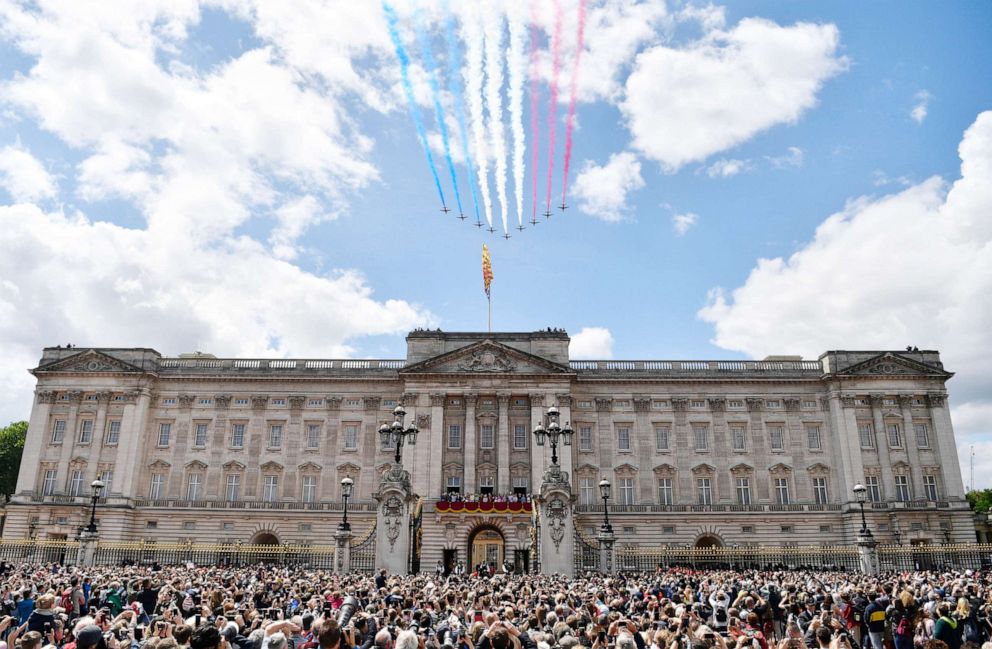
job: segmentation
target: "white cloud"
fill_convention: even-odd
[[[933,97],[927,90],[921,90],[913,97],[916,101],[910,112],[910,116],[917,124],[921,124],[927,116],[929,103]]]
[[[698,222],[698,215],[693,213],[683,213],[679,214],[674,214],[671,218],[673,229],[676,235],[680,237],[685,235],[691,227],[692,227]]]
[[[813,239],[789,258],[760,259],[743,285],[728,294],[716,288],[699,316],[715,326],[714,342],[722,347],[745,352],[755,357],[784,352],[815,356],[828,349],[898,349],[907,344],[940,349],[945,366],[958,374],[949,385],[954,412],[962,418],[961,443],[976,435],[992,433],[987,416],[969,413],[992,413],[992,373],[992,303],[986,298],[992,291],[992,224],[986,216],[992,211],[992,112],[983,112],[966,131],[958,149],[962,160],[961,177],[950,186],[940,178],[931,178],[892,195],[854,200],[819,226]]]
[[[633,146],[671,171],[743,142],[760,132],[780,123],[792,123],[816,103],[816,96],[825,81],[845,68],[847,60],[836,55],[840,34],[835,26],[804,23],[783,27],[764,19],[746,18],[729,30],[715,30],[681,50],[659,44],[640,53],[628,78],[621,107],[633,139]]]
[[[605,165],[599,167],[593,162],[587,160],[574,182],[572,193],[579,201],[579,209],[585,213],[608,222],[620,221],[626,208],[626,199],[629,192],[644,187],[644,181],[641,175],[641,165],[636,156],[629,152],[613,153]]]
[[[0,186],[8,192],[15,202],[35,201],[53,198],[57,195],[56,183],[40,161],[24,148],[18,145],[8,145],[0,150]]]
[[[326,213],[318,200],[313,195],[307,195],[289,202],[276,210],[275,215],[278,225],[270,234],[269,241],[272,246],[273,254],[278,258],[288,260],[293,259],[297,254],[296,241],[310,226],[319,222],[336,218]]]
[[[719,159],[705,169],[707,174],[710,178],[715,178],[719,177],[724,178],[733,176],[751,169],[751,162],[748,160],[734,159]]]
[[[569,357],[574,360],[585,359],[603,360],[613,358],[613,337],[609,329],[602,327],[584,327],[576,334],[571,337],[569,348]]]
[[[778,156],[765,156],[772,167],[777,168],[797,168],[802,166],[804,162],[804,153],[802,149],[794,146],[789,146],[785,154]]]

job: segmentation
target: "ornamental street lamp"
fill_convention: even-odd
[[[599,484],[599,487],[604,504],[604,521],[601,530],[604,534],[613,534],[613,529],[609,521],[608,512],[608,503],[611,493],[611,484],[604,476]]]
[[[419,431],[415,425],[412,425],[408,428],[404,428],[404,421],[407,413],[402,406],[398,406],[393,410],[394,420],[391,425],[383,423],[378,430],[381,442],[383,447],[395,446],[395,455],[394,460],[396,464],[401,464],[402,458],[402,448],[405,443],[412,445],[416,445],[416,438]]]
[[[867,526],[864,510],[864,506],[867,496],[867,488],[863,485],[859,483],[852,488],[856,499],[859,504],[860,508],[862,526],[860,531],[860,535],[868,537],[873,536]]]
[[[902,533],[901,529],[895,524],[894,527],[893,533],[896,545],[901,545],[901,541]]]
[[[343,518],[337,527],[341,531],[350,531],[350,525],[347,520],[348,502],[351,495],[352,489],[354,482],[350,477],[346,477],[341,480],[341,490],[344,506]]]
[[[538,446],[544,446],[546,438],[549,441],[552,449],[551,465],[556,467],[558,462],[557,449],[560,438],[564,446],[570,446],[572,436],[574,432],[566,421],[564,428],[560,424],[560,414],[558,408],[552,406],[547,411],[544,422],[538,424],[533,431]]]
[[[100,479],[96,479],[91,484],[91,489],[92,493],[91,498],[91,517],[88,525],[85,531],[91,535],[95,535],[97,532],[97,527],[95,515],[97,502],[100,496],[101,491],[105,485]]]

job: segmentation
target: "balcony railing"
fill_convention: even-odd
[[[304,374],[316,371],[383,370],[395,371],[404,367],[406,360],[356,359],[227,359],[205,358],[164,358],[159,361],[159,368],[168,371],[203,373],[222,371],[238,373],[253,372],[300,373]]]
[[[807,504],[753,504],[749,505],[733,504],[714,504],[710,505],[694,504],[676,504],[672,505],[650,504],[620,505],[610,504],[609,509],[610,513],[694,513],[701,512],[728,513],[751,512],[798,512],[841,511],[841,505],[836,503],[819,504],[809,503]],[[603,504],[577,505],[577,513],[603,513]]]
[[[801,374],[811,376],[820,376],[823,371],[820,361],[755,361],[751,360],[739,361],[651,361],[645,360],[635,361],[613,360],[582,360],[569,362],[570,368],[581,373],[600,373],[637,372],[672,375],[693,374],[728,375],[754,374],[761,375]]]
[[[98,499],[99,505],[126,505],[143,508],[194,509],[255,510],[283,510],[343,512],[343,501],[322,501],[318,502],[239,500],[232,501],[216,499],[191,500],[183,499],[152,499],[142,498],[130,499],[118,496]],[[68,505],[88,505],[92,502],[88,497],[61,495],[32,495],[29,502]],[[348,506],[349,512],[373,512],[376,510],[374,501],[349,501]]]

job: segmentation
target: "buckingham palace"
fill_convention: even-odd
[[[393,422],[395,407],[420,434],[401,456],[416,502],[424,566],[485,558],[526,562],[532,545],[532,500],[554,453],[568,481],[576,533],[594,535],[605,511],[598,484],[608,479],[613,491],[605,506],[619,543],[636,546],[842,545],[852,543],[862,522],[852,490],[857,483],[866,487],[865,517],[880,542],[908,544],[974,542],[976,532],[965,498],[945,384],[951,377],[936,351],[826,351],[816,361],[781,355],[761,360],[569,360],[569,336],[560,329],[524,333],[458,333],[416,329],[408,335],[405,360],[221,358],[198,352],[168,358],[149,348],[46,348],[33,371],[37,384],[16,492],[8,506],[3,539],[59,539],[75,537],[90,515],[90,484],[98,479],[100,537],[119,541],[302,544],[327,542],[341,521],[343,480],[349,479],[348,519],[357,536],[375,526],[378,483],[399,452],[378,429]],[[567,445],[537,444],[533,430],[547,420],[550,408],[571,433]]]

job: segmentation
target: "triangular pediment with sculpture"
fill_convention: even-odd
[[[40,366],[32,371],[32,373],[70,372],[75,373],[144,373],[143,369],[102,352],[92,349],[87,349],[68,357]]]
[[[488,339],[406,366],[400,373],[404,375],[450,373],[479,375],[496,374],[566,374],[572,372],[568,367]]]
[[[917,377],[932,377],[949,378],[954,375],[940,367],[921,362],[894,352],[885,352],[855,364],[836,373],[840,376],[858,376],[889,377],[894,376]]]

